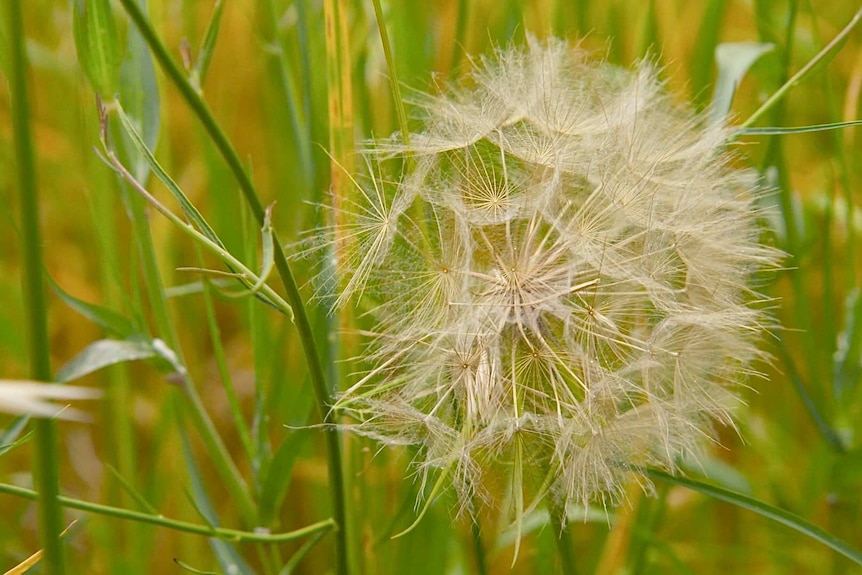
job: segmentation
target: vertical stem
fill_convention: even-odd
[[[407,119],[401,95],[397,72],[390,45],[389,38],[383,15],[383,11],[381,5],[380,0],[372,0],[384,54],[386,60],[389,77],[390,88],[392,93],[393,103],[396,109],[400,134],[402,141],[405,145],[409,145],[409,131]]]
[[[10,0],[6,5],[10,52],[9,73],[14,140],[17,162],[17,172],[20,201],[23,262],[24,270],[22,284],[28,323],[28,345],[31,377],[39,381],[51,381],[51,376],[46,307],[42,273],[43,265],[38,215],[38,201],[32,142],[29,123],[29,111],[26,81],[26,59],[23,23],[20,0]],[[39,419],[34,422],[36,458],[34,474],[39,493],[39,523],[43,554],[44,572],[50,575],[64,574],[64,559],[60,536],[62,529],[62,511],[57,499],[59,494],[59,473],[55,423],[49,419]]]
[[[471,534],[476,564],[476,571],[477,575],[487,575],[488,571],[485,551],[481,534],[481,526],[478,517],[473,517],[471,521]]]
[[[562,575],[576,575],[577,571],[574,551],[572,546],[571,537],[568,528],[565,507],[553,502],[549,510],[551,523],[560,557],[561,571]]]
[[[201,122],[238,182],[242,194],[258,224],[263,226],[265,214],[259,194],[244,168],[241,160],[228,139],[217,123],[203,100],[171,57],[142,12],[133,0],[119,0],[133,23],[139,30],[162,68],[183,98]],[[303,348],[320,414],[327,428],[336,421],[331,408],[331,391],[327,385],[308,316],[297,285],[285,256],[281,242],[275,237],[274,248],[274,257],[276,268],[284,287],[287,299],[295,313],[295,323]],[[347,557],[347,546],[346,503],[341,453],[340,435],[334,431],[328,431],[325,436],[334,519],[338,525],[336,533],[336,572],[340,575],[348,574]]]

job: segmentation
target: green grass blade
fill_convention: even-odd
[[[161,356],[151,340],[136,338],[128,340],[103,339],[89,345],[57,371],[56,380],[60,382],[67,383],[83,377],[111,365],[133,361],[157,358]]]
[[[282,441],[262,475],[262,484],[260,496],[260,521],[262,525],[270,525],[275,519],[284,501],[291,479],[294,465],[302,449],[310,437],[309,428],[301,428],[293,431]]]
[[[783,135],[819,132],[842,129],[862,125],[862,120],[834,122],[804,126],[778,127],[743,128],[736,131],[735,135],[746,136]]]
[[[401,138],[405,145],[409,143],[409,129],[405,110],[399,84],[397,71],[393,57],[380,0],[372,0],[374,8],[379,33],[387,66],[389,84],[392,95],[393,105],[395,106],[399,129]]]
[[[181,435],[183,452],[190,481],[191,493],[195,507],[207,523],[214,528],[219,525],[218,517],[207,492],[205,483],[195,463],[188,436],[183,429]],[[209,542],[219,564],[224,573],[243,575],[254,575],[255,571],[244,561],[234,545],[226,541],[215,538],[211,538]],[[180,409],[179,404],[176,409]]]
[[[64,291],[60,286],[56,284],[50,276],[46,274],[45,279],[54,292],[67,306],[77,312],[85,318],[104,329],[110,334],[122,338],[126,338],[141,331],[132,320],[128,319],[105,307],[83,301]]]
[[[660,56],[660,50],[661,46],[659,36],[659,30],[658,19],[656,9],[656,0],[649,0],[646,7],[646,13],[643,18],[643,23],[638,35],[636,53],[639,58],[643,58],[652,55],[656,55]]]
[[[73,0],[73,25],[75,42],[78,53],[78,60],[96,92],[106,96],[113,94],[119,86],[117,82],[120,64],[119,36],[112,14],[109,0]]]
[[[710,121],[714,123],[724,121],[730,111],[732,102],[739,84],[753,64],[763,55],[773,50],[774,45],[768,43],[748,42],[722,43],[716,47],[715,58],[718,69],[718,74],[709,112]]]
[[[4,3],[9,45],[9,77],[13,136],[17,166],[16,176],[20,201],[23,274],[22,285],[27,318],[29,370],[32,379],[39,381],[51,381],[50,352],[47,319],[47,306],[44,295],[42,243],[39,219],[39,204],[34,155],[30,124],[30,102],[26,83],[27,65],[23,20],[20,0],[11,0]],[[60,538],[63,527],[62,511],[58,503],[59,489],[59,452],[57,443],[55,422],[49,419],[39,419],[34,423],[36,451],[35,481],[40,493],[38,513],[40,535],[43,548],[43,564],[46,575],[62,575],[65,571],[64,552]]]
[[[707,105],[708,89],[712,72],[714,68],[714,54],[718,41],[725,9],[727,4],[726,0],[709,0],[702,18],[690,63],[691,87],[692,98],[699,110]]]
[[[839,410],[845,411],[849,409],[848,400],[853,397],[860,380],[860,369],[862,369],[862,296],[858,287],[848,295],[845,302],[844,327],[837,337],[837,346],[833,359],[833,390],[836,404]]]
[[[197,85],[198,91],[202,90],[209,67],[215,48],[225,4],[223,0],[216,0],[212,16],[206,30],[193,71],[193,75],[192,82]]]
[[[203,217],[199,211],[175,182],[160,165],[151,151],[146,144],[131,120],[120,105],[116,102],[117,112],[122,126],[137,152],[146,162],[148,166],[156,176],[165,186],[177,201],[186,217],[209,239],[224,249],[224,245],[213,229]]]
[[[696,491],[713,498],[726,502],[755,513],[795,530],[810,538],[819,542],[856,563],[862,567],[862,553],[858,550],[801,517],[795,514],[737,492],[703,482],[671,475],[661,471],[649,470],[648,475],[653,479],[660,480]]]
[[[849,35],[862,19],[862,8],[860,8],[848,24],[813,58],[767,99],[740,127],[745,128],[752,126],[767,112],[786,96],[794,87],[834,58],[843,46]]]
[[[162,67],[202,123],[239,183],[243,195],[258,225],[263,225],[265,217],[263,205],[255,187],[245,171],[237,153],[201,98],[173,60],[144,15],[132,0],[119,0],[135,25],[142,34]],[[304,351],[321,417],[327,423],[332,422],[331,395],[318,354],[311,326],[297,285],[280,242],[275,238],[275,260],[277,270],[287,293],[287,298],[296,315],[295,322]],[[345,516],[346,498],[344,491],[344,475],[342,467],[340,439],[337,433],[325,433],[334,518],[340,527],[337,534],[339,561],[338,574],[347,574],[346,557],[347,541]]]

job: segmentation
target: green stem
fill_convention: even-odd
[[[476,564],[476,571],[477,575],[487,575],[488,572],[486,554],[481,533],[481,525],[478,518],[474,517],[471,522],[471,534]]]
[[[132,206],[134,233],[139,245],[146,288],[159,334],[165,339],[169,347],[181,355],[178,338],[169,317],[163,283],[160,274],[145,209],[145,199],[162,213],[178,222],[183,230],[196,233],[207,241],[200,241],[208,246],[213,242],[177,218],[154,199],[134,178],[119,161],[104,141],[106,157],[110,164],[121,176],[142,198],[133,195],[129,200]],[[243,519],[249,525],[255,525],[257,515],[255,503],[247,485],[211,419],[195,386],[189,375],[185,374],[182,383],[183,394],[191,407],[189,414],[211,460],[223,481]],[[243,268],[242,272],[250,273]]]
[[[170,56],[145,16],[133,0],[119,0],[127,13],[146,41],[164,71],[201,122],[238,182],[244,197],[258,224],[263,227],[265,219],[265,211],[255,187],[243,168],[241,160],[200,96]],[[284,286],[287,298],[295,314],[294,321],[302,344],[320,415],[325,425],[335,424],[335,418],[330,406],[332,402],[330,393],[319,358],[310,323],[299,290],[287,261],[280,241],[274,237],[275,265]],[[347,532],[345,519],[346,505],[344,489],[344,477],[341,460],[340,436],[334,432],[327,432],[325,436],[332,497],[333,517],[339,527],[336,533],[337,559],[337,572],[342,575],[348,573],[347,558]]]
[[[51,381],[50,357],[46,307],[42,274],[43,264],[38,214],[38,201],[33,148],[29,122],[29,103],[26,82],[26,57],[23,22],[20,0],[6,2],[7,31],[9,35],[9,78],[14,140],[17,162],[18,186],[21,206],[23,266],[22,286],[28,321],[28,345],[31,378],[38,381]],[[34,475],[41,494],[39,498],[39,524],[43,553],[44,572],[50,575],[61,575],[65,572],[63,550],[60,538],[62,528],[62,510],[57,500],[59,491],[59,455],[56,443],[56,430],[54,420],[37,418],[34,422],[36,457]]]
[[[753,512],[797,531],[825,545],[856,563],[862,566],[862,553],[858,550],[801,517],[788,511],[771,505],[738,492],[699,481],[671,475],[665,472],[649,468],[646,473],[649,478],[684,487]]]
[[[797,85],[822,62],[828,57],[834,56],[843,42],[853,29],[862,19],[862,9],[861,7],[843,30],[837,35],[811,60],[787,81],[742,124],[739,128],[746,128],[755,124],[761,117],[781,100]]]
[[[400,134],[402,141],[405,145],[409,145],[409,131],[407,119],[400,90],[400,85],[398,81],[396,67],[392,55],[388,33],[385,24],[380,0],[372,0],[383,50],[388,70],[390,88],[392,93],[393,103],[396,109]]]
[[[575,556],[568,527],[568,521],[566,516],[565,507],[553,503],[549,511],[551,524],[556,542],[560,558],[561,572],[565,575],[575,575],[577,572]]]
[[[263,543],[282,543],[296,540],[316,533],[329,531],[337,527],[332,519],[327,519],[293,531],[275,534],[255,531],[245,531],[197,524],[168,518],[161,515],[157,515],[94,503],[63,496],[59,496],[56,501],[64,507],[91,513],[159,526],[179,531],[236,542]],[[8,484],[0,483],[0,492],[26,499],[35,500],[39,498],[40,494],[32,490]]]

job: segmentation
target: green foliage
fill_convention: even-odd
[[[0,386],[51,378],[50,363],[61,367],[54,379],[104,391],[102,401],[74,402],[74,414],[90,417],[87,424],[0,415],[0,564],[14,566],[44,547],[43,572],[67,572],[316,573],[545,573],[563,569],[549,510],[513,498],[487,508],[456,495],[438,473],[423,482],[409,470],[426,455],[412,448],[381,449],[375,441],[342,435],[332,399],[373,370],[363,338],[373,327],[369,307],[398,300],[399,277],[358,309],[330,314],[325,303],[337,298],[342,245],[320,249],[318,230],[360,202],[353,186],[361,141],[417,129],[427,99],[459,84],[472,63],[525,43],[527,35],[564,37],[627,70],[646,57],[675,99],[730,123],[732,162],[763,182],[762,219],[775,226],[760,239],[787,254],[782,270],[755,278],[780,326],[759,349],[774,358],[756,366],[766,377],[749,377],[734,430],[722,427],[700,460],[679,463],[695,480],[652,472],[656,497],[643,496],[636,485],[621,485],[622,507],[573,501],[567,510],[569,551],[578,573],[853,573],[859,570],[858,518],[862,510],[862,263],[857,243],[862,226],[859,118],[859,7],[845,2],[711,0],[706,2],[444,0],[440,2],[224,0],[38,0],[3,4],[24,9],[22,26],[2,18],[0,66],[11,89],[0,96],[0,116],[17,131],[0,131],[0,213],[1,277]],[[429,209],[416,203],[404,215],[411,242],[427,241]],[[389,161],[386,187],[423,162],[411,154]],[[17,278],[50,276],[49,300],[39,303]],[[43,497],[48,529],[35,530],[29,509],[38,493],[16,484],[34,485]],[[27,364],[41,316],[48,331],[36,348],[42,364],[35,376]],[[468,516],[453,514],[462,504],[477,510],[478,534]],[[81,516],[86,518],[60,540],[58,531]],[[487,490],[505,499],[506,485],[491,483]],[[30,153],[21,126],[34,135]]]

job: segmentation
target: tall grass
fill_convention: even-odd
[[[387,2],[351,0],[234,2],[180,1],[8,1],[3,9],[0,59],[0,199],[0,378],[72,381],[106,391],[101,403],[84,405],[91,423],[0,418],[0,567],[11,569],[42,549],[41,572],[143,573],[569,573],[854,573],[860,568],[862,311],[859,234],[860,139],[854,126],[803,132],[761,129],[846,123],[859,117],[862,41],[858,28],[846,28],[858,7],[846,2],[767,1],[633,2],[448,0],[443,2]],[[343,249],[338,240],[316,260],[291,259],[351,196],[350,175],[362,168],[354,151],[361,140],[420,128],[417,100],[466,75],[472,61],[501,47],[525,44],[526,35],[564,37],[625,68],[649,58],[676,99],[709,113],[718,76],[715,47],[742,40],[770,44],[731,93],[731,123],[754,129],[736,135],[737,168],[753,168],[771,190],[762,206],[771,219],[762,239],[787,253],[782,270],[759,277],[780,325],[763,346],[772,357],[767,380],[750,380],[736,430],[724,428],[699,462],[681,462],[686,478],[653,473],[655,498],[627,490],[627,502],[615,509],[570,507],[565,547],[556,546],[562,517],[540,508],[523,517],[521,549],[513,565],[517,535],[490,510],[458,519],[455,493],[416,482],[409,463],[417,454],[339,432],[332,401],[364,372],[362,331],[373,327],[365,307],[331,316],[325,303],[336,297],[311,279]],[[42,300],[38,277],[45,273],[53,287]],[[58,532],[75,518],[79,522],[61,538]],[[33,134],[30,153],[22,128]]]

